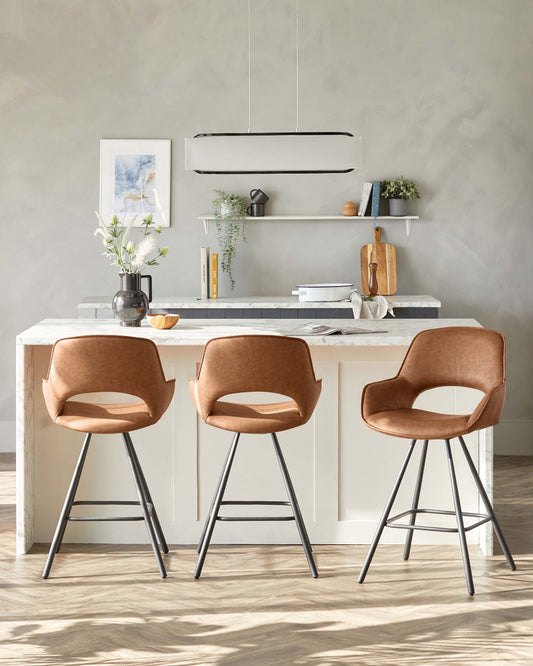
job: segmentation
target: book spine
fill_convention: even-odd
[[[201,247],[201,299],[209,299],[209,247]]]
[[[375,218],[379,215],[380,194],[381,186],[381,181],[376,181],[372,183],[372,197],[371,216]]]
[[[218,299],[218,253],[212,253],[211,256],[211,299]]]
[[[363,186],[360,205],[358,213],[359,216],[365,216],[366,211],[370,197],[370,195],[372,188],[372,183],[368,182],[364,182]]]

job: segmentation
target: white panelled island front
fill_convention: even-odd
[[[50,542],[84,436],[55,425],[46,413],[40,382],[46,376],[52,344],[63,337],[93,334],[135,336],[152,339],[158,346],[166,376],[177,380],[173,403],[157,425],[132,434],[168,543],[191,544],[198,540],[232,435],[204,424],[197,415],[189,395],[188,379],[195,377],[204,344],[214,337],[238,334],[279,334],[302,327],[302,320],[181,320],[173,330],[153,330],[145,321],[140,328],[122,328],[113,320],[49,319],[34,326],[17,336],[17,552],[24,555],[35,542]],[[336,327],[357,327],[373,333],[307,337],[317,377],[323,380],[322,393],[312,419],[303,426],[279,436],[312,543],[369,543],[408,446],[408,440],[384,436],[365,427],[360,416],[361,393],[365,384],[395,375],[414,335],[424,329],[452,326],[480,326],[474,319],[333,320],[320,322]],[[285,490],[269,436],[243,434],[226,493],[227,500],[286,500]],[[94,435],[76,499],[128,500],[137,498],[121,436],[116,435]],[[227,522],[217,524],[212,543],[299,543],[293,522]],[[145,526],[136,522],[69,522],[65,542],[120,543],[147,543]],[[443,509],[453,509],[444,444],[437,441],[430,444],[420,506]],[[436,411],[469,414],[480,399],[478,391],[448,386],[420,395],[415,406]],[[465,437],[488,493],[492,494],[492,428]],[[463,511],[478,512],[478,495],[462,455],[455,458]],[[414,459],[396,503],[399,510],[409,509],[418,462]],[[415,543],[456,543],[457,535],[426,531],[415,533]],[[490,528],[468,532],[472,542],[479,542],[485,554],[492,554]],[[383,543],[402,543],[405,536],[403,530],[385,530]],[[109,507],[109,515],[117,515],[117,507]],[[85,507],[77,507],[79,516]]]

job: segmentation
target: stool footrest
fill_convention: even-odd
[[[107,505],[120,506],[140,506],[140,501],[106,500],[84,500],[82,501],[76,501],[72,502],[72,506],[78,505],[93,506],[103,506]],[[103,517],[77,517],[67,516],[68,521],[78,522],[115,521],[140,521],[144,520],[144,516]],[[148,506],[151,512],[153,506],[149,504]]]
[[[255,505],[259,506],[261,505],[284,506],[290,506],[290,502],[286,501],[246,501],[224,501],[220,502],[220,505]]]
[[[221,501],[219,505],[242,506],[290,506],[290,502],[286,501],[254,501],[243,500],[239,501]],[[226,521],[288,521],[295,520],[295,516],[266,517],[262,516],[252,517],[244,517],[240,516],[230,517],[217,516],[215,520]]]
[[[407,516],[413,516],[419,514],[428,514],[456,516],[455,511],[425,509],[411,509],[396,515],[388,519],[385,524],[388,527],[400,529],[443,532],[450,533],[458,533],[458,527],[427,526],[421,525],[400,523],[394,522]],[[464,527],[464,532],[469,531],[482,525],[492,520],[491,516],[486,514],[467,512],[462,512],[462,517],[469,517],[480,518],[481,520],[477,521],[471,525]]]
[[[295,516],[279,517],[264,517],[260,516],[254,517],[227,517],[217,516],[216,520],[223,521],[290,521],[295,520]]]
[[[67,519],[68,521],[79,522],[85,521],[89,522],[94,521],[144,521],[144,516],[133,516],[131,517],[68,517]]]
[[[77,505],[133,505],[140,506],[140,501],[118,501],[114,500],[110,501],[96,500],[91,500],[89,501],[76,501],[72,502],[72,506]]]

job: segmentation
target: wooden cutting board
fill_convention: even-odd
[[[361,292],[365,295],[369,293],[369,271],[368,267],[370,262],[375,261],[378,265],[377,269],[378,295],[394,295],[397,291],[397,279],[396,250],[393,245],[381,242],[381,227],[375,227],[374,232],[375,242],[363,246],[360,253],[361,267]]]

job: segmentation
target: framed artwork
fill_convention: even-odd
[[[104,222],[108,222],[112,215],[116,215],[123,224],[129,224],[134,217],[133,227],[141,226],[143,218],[152,213],[155,225],[170,226],[170,170],[171,140],[125,140],[103,139],[100,142],[100,213]]]

